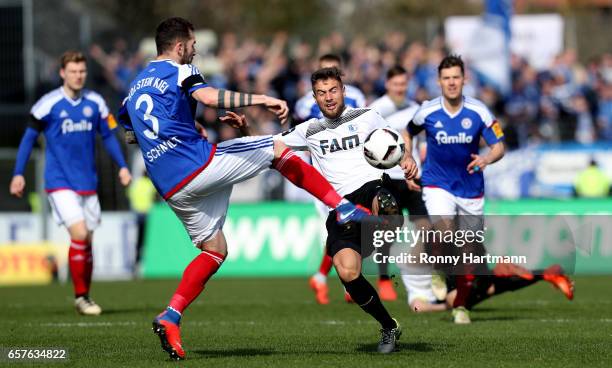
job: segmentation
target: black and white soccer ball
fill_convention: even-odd
[[[404,154],[405,149],[403,139],[397,131],[387,127],[388,128],[379,128],[372,131],[367,137],[364,143],[363,148],[364,157],[369,164],[378,169],[389,169],[399,164]]]

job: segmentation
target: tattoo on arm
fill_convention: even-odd
[[[249,93],[245,93],[232,91],[228,91],[223,89],[219,89],[218,94],[217,107],[229,109],[242,107],[249,106],[253,106],[253,95]]]
[[[217,106],[221,108],[223,108],[225,103],[225,96],[226,90],[222,89],[221,88],[218,92],[218,97]]]

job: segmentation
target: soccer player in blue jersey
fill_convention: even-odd
[[[503,132],[499,124],[485,105],[477,100],[463,95],[464,75],[464,64],[460,56],[450,55],[442,60],[438,68],[438,80],[442,92],[442,96],[423,103],[408,125],[408,130],[411,137],[424,130],[426,134],[427,144],[427,155],[422,171],[423,198],[435,227],[446,229],[451,228],[456,216],[472,216],[477,219],[483,215],[484,201],[484,181],[483,172],[487,166],[501,159],[504,154]],[[467,303],[474,278],[475,268],[465,264],[463,271],[456,278],[457,295],[454,301],[453,314],[455,323],[470,323],[469,313]],[[491,150],[484,155],[479,155],[479,145],[482,137]],[[406,149],[411,150],[411,143],[407,142]]]
[[[114,133],[117,123],[109,112],[104,99],[98,94],[84,88],[87,72],[86,59],[82,53],[74,51],[67,51],[62,55],[60,63],[60,75],[63,80],[63,85],[43,96],[32,108],[30,114],[30,122],[20,144],[10,189],[11,194],[19,197],[23,196],[26,183],[23,175],[29,156],[38,136],[42,132],[46,139],[45,158],[45,187],[56,221],[67,228],[71,240],[68,258],[69,267],[74,288],[76,310],[83,315],[100,315],[101,309],[89,296],[93,265],[92,244],[93,232],[100,222],[100,206],[96,192],[98,183],[95,162],[95,137],[97,132],[101,135],[105,148],[119,167],[119,180],[126,187],[132,179]]]
[[[195,54],[194,28],[189,21],[181,18],[168,18],[158,25],[155,38],[158,55],[132,82],[120,114],[123,125],[134,133],[143,155],[148,173],[154,185],[184,225],[194,245],[203,251],[187,266],[177,289],[165,311],[156,317],[153,323],[154,331],[159,337],[163,348],[174,359],[184,359],[185,353],[181,345],[180,322],[183,312],[202,291],[209,278],[219,269],[227,254],[226,240],[222,232],[233,184],[249,179],[269,168],[274,168],[298,186],[303,188],[330,207],[337,209],[339,222],[360,221],[368,212],[342,198],[316,169],[299,159],[285,144],[271,136],[259,136],[239,138],[212,145],[197,132],[193,116],[196,100],[211,107],[228,109],[254,105],[263,105],[277,115],[283,123],[289,114],[286,102],[272,97],[216,89],[209,86],[196,67],[190,64]],[[230,112],[220,120],[236,127],[244,126],[246,120]]]

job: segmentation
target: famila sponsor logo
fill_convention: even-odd
[[[472,143],[473,139],[472,135],[467,135],[466,133],[462,132],[457,135],[448,135],[448,133],[444,131],[440,131],[434,136],[438,144],[467,144]]]

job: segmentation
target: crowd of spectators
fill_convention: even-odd
[[[247,38],[242,39],[231,33],[221,35],[215,47],[200,51],[194,62],[214,87],[274,95],[289,101],[290,108],[303,95],[310,92],[310,75],[316,66],[318,56],[328,53],[339,54],[344,61],[343,71],[347,82],[361,88],[369,103],[384,93],[384,80],[386,71],[395,64],[400,64],[411,73],[408,96],[419,103],[440,94],[437,84],[437,64],[448,52],[441,37],[426,45],[420,42],[407,42],[405,35],[398,32],[389,33],[379,42],[372,42],[361,36],[348,39],[336,31],[322,38],[315,45],[295,40],[285,33],[279,31],[269,43]],[[508,144],[512,149],[542,143],[567,142],[592,143],[598,141],[612,141],[612,54],[607,53],[591,60],[585,65],[579,62],[575,50],[568,49],[557,56],[546,70],[536,70],[521,57],[513,55],[511,59],[512,91],[504,96],[491,87],[479,82],[469,67],[466,72],[468,79],[464,92],[485,102],[502,123],[506,132]],[[107,52],[97,44],[89,48],[90,55],[101,67],[103,78],[116,94],[114,101],[118,101],[126,94],[129,83],[152,55],[129,51],[126,41],[118,39]],[[217,124],[217,111],[200,107],[197,117],[207,128],[211,140],[224,140],[236,137],[238,132],[228,126]],[[244,110],[255,134],[273,134],[283,129],[274,122],[274,117],[263,109],[249,108]]]

